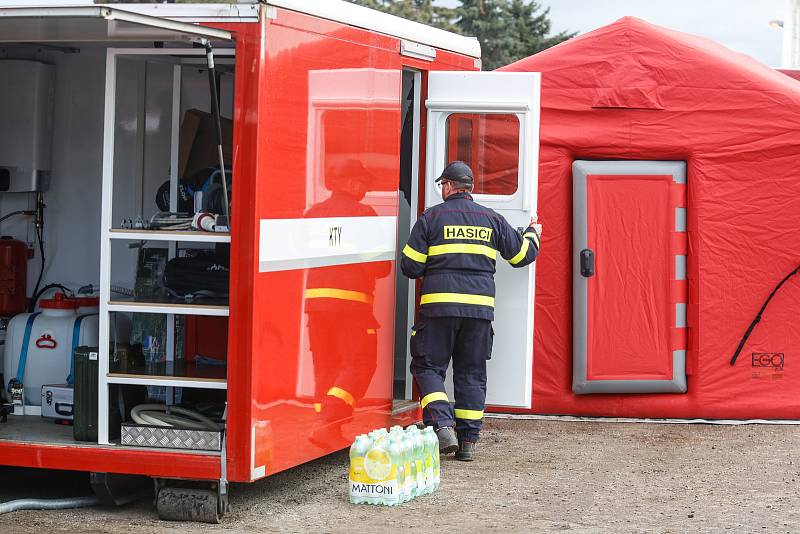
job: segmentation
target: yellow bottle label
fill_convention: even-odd
[[[397,468],[392,462],[388,452],[379,447],[372,447],[364,457],[356,457],[351,460],[349,478],[350,496],[354,498],[381,498],[389,500],[395,499],[398,491]]]

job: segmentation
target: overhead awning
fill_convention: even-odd
[[[60,42],[142,42],[157,41],[200,42],[206,40],[232,40],[230,32],[192,23],[176,21],[104,6],[56,6],[52,7],[0,7],[0,43],[16,43],[33,42],[37,43]]]

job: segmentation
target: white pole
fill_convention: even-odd
[[[793,69],[800,68],[800,0],[786,0],[786,14],[784,19],[783,36],[782,67]]]

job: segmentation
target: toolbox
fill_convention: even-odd
[[[41,415],[42,417],[65,421],[72,421],[74,412],[73,391],[73,386],[66,384],[58,384],[56,385],[43,385],[41,389]]]

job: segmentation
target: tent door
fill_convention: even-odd
[[[75,6],[0,7],[0,42],[22,43],[27,42],[43,43],[62,42],[166,42],[177,41],[181,42],[211,40],[228,41],[232,39],[230,32],[200,25],[151,16],[105,6]]]
[[[607,393],[684,393],[687,387],[685,371],[687,286],[686,273],[687,236],[686,231],[686,166],[684,162],[660,161],[575,161],[573,165],[573,391],[578,394]]]
[[[515,227],[526,228],[536,208],[537,190],[540,73],[472,72],[430,72],[428,77],[427,114],[427,142],[425,188],[426,208],[442,202],[441,192],[434,182],[449,161],[462,160],[471,165],[476,176],[474,196],[476,201],[499,212]],[[534,266],[514,270],[502,260],[497,264],[494,357],[489,361],[487,405],[530,408],[532,387]],[[447,385],[452,396],[452,385]]]

